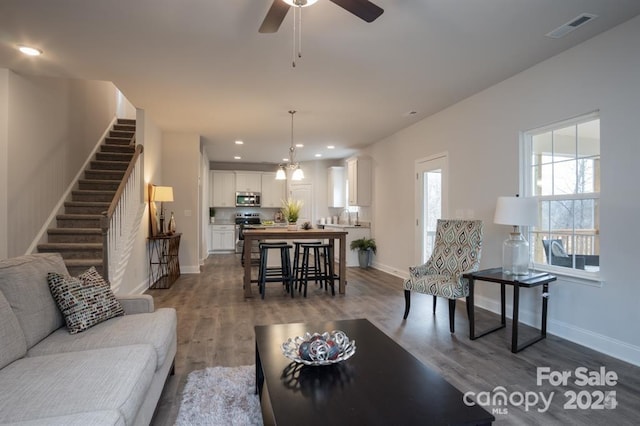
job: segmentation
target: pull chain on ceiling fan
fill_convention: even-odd
[[[296,67],[296,56],[301,59],[301,40],[302,42],[301,32],[302,8],[309,6],[317,2],[317,0],[274,0],[259,29],[260,33],[276,33],[291,7],[294,7],[293,40],[293,57],[292,66]],[[370,23],[377,19],[385,10],[367,0],[329,0],[334,3],[365,21]]]

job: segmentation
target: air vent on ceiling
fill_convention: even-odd
[[[557,28],[545,35],[551,38],[560,38],[579,27],[589,22],[598,17],[598,15],[593,14],[583,13],[578,16],[570,21]]]

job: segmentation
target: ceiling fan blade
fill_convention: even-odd
[[[287,13],[290,8],[290,6],[281,0],[274,0],[262,23],[259,29],[259,33],[273,33],[277,32]]]
[[[368,0],[329,0],[367,22],[372,22],[380,16],[385,11],[381,8]]]

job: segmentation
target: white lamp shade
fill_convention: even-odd
[[[286,172],[283,167],[279,167],[277,171],[275,179],[278,180],[286,180]]]
[[[537,206],[537,202],[536,198],[510,197],[503,196],[498,198],[494,218],[494,223],[499,224],[515,226],[530,226],[537,225],[538,219]]]
[[[169,186],[154,186],[152,197],[152,201],[167,202],[174,202],[173,195],[173,188]]]
[[[301,168],[296,168],[293,172],[291,179],[294,181],[304,180],[304,174]]]

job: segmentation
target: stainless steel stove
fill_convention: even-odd
[[[242,234],[243,227],[246,225],[257,225],[261,224],[261,219],[259,213],[247,212],[238,212],[235,216],[235,238],[236,242],[235,247],[235,253],[242,253],[244,245],[243,244],[244,242]]]
[[[261,224],[260,213],[242,213],[240,212],[235,214],[235,221],[236,225],[247,224]]]

